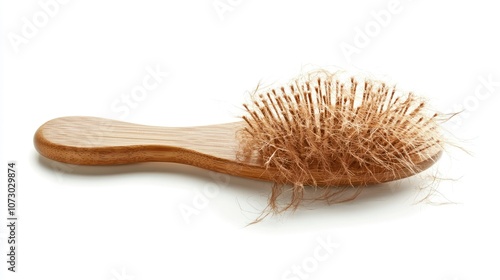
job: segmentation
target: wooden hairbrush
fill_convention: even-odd
[[[410,92],[404,92],[381,81],[347,75],[343,72],[332,73],[320,71],[296,78],[286,86],[254,94],[251,101],[244,105],[246,114],[241,122],[185,128],[148,126],[94,117],[64,117],[51,120],[42,125],[35,133],[34,144],[40,154],[54,160],[72,164],[87,165],[109,165],[139,162],[172,162],[191,165],[227,174],[276,182],[273,191],[273,200],[280,194],[284,185],[292,185],[294,189],[291,205],[295,208],[303,195],[303,186],[362,186],[401,179],[421,172],[437,161],[442,152],[442,141],[438,124],[439,114],[433,113],[429,114],[426,103]]]

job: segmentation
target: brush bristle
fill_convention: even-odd
[[[249,104],[243,105],[248,114],[243,118],[247,126],[239,132],[240,149],[239,154],[240,161],[255,157],[265,167],[278,171],[270,200],[270,208],[275,211],[279,211],[297,207],[303,199],[305,185],[320,186],[328,184],[328,180],[319,182],[313,173],[319,171],[332,180],[340,176],[348,179],[347,185],[357,185],[362,186],[375,180],[368,175],[383,172],[398,172],[398,170],[413,170],[418,173],[416,163],[431,159],[441,147],[441,136],[438,130],[437,114],[429,114],[425,101],[417,97],[413,93],[401,91],[394,86],[377,80],[347,75],[339,72],[335,73],[320,71],[295,79],[287,86],[255,94]],[[281,208],[277,206],[277,200],[287,184],[292,186],[291,201]],[[319,198],[329,200],[337,198],[340,192],[338,188],[326,188]],[[365,174],[366,182],[356,180],[358,174]]]

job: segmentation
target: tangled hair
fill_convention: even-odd
[[[238,158],[243,161],[251,158],[277,173],[269,200],[268,209],[276,213],[290,209],[296,209],[304,198],[305,186],[321,187],[321,192],[313,198],[330,202],[336,202],[355,198],[363,186],[406,177],[417,173],[428,167],[437,159],[436,154],[440,154],[442,149],[442,137],[438,128],[440,114],[429,114],[425,101],[417,97],[413,93],[400,91],[395,85],[388,85],[382,81],[347,75],[343,72],[330,73],[325,71],[318,71],[295,79],[287,86],[254,94],[251,101],[243,107],[248,112],[243,118],[247,126],[238,132],[240,146]],[[289,203],[280,206],[278,199],[287,190],[291,190]],[[357,189],[346,199],[346,190]],[[423,168],[419,164],[426,161],[432,162]],[[324,175],[318,180],[318,172]],[[381,178],[380,174],[390,174]]]

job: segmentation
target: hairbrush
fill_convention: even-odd
[[[245,113],[240,122],[194,127],[169,127],[149,126],[93,117],[73,116],[53,119],[40,126],[34,137],[34,144],[40,154],[52,160],[79,165],[111,165],[141,162],[174,162],[238,176],[274,182],[269,206],[276,211],[276,200],[287,186],[291,186],[291,200],[283,209],[296,208],[304,196],[304,186],[323,187],[321,198],[330,199],[339,194],[339,187],[359,187],[396,180],[414,175],[428,168],[439,159],[443,149],[443,141],[439,128],[440,115],[430,111],[425,100],[418,97],[413,92],[404,91],[383,81],[341,72],[316,71],[294,79],[286,85],[254,93],[248,103],[243,105]]]

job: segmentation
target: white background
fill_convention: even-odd
[[[498,127],[500,92],[499,12],[492,1],[395,1],[212,1],[52,1],[2,1],[1,8],[1,175],[1,279],[292,279],[499,279],[500,247],[498,165]],[[265,206],[271,184],[235,177],[215,176],[207,171],[181,165],[148,163],[114,167],[87,167],[63,165],[39,157],[32,144],[33,134],[40,125],[53,118],[69,115],[97,116],[150,125],[173,126],[204,125],[234,121],[242,114],[241,105],[259,82],[268,85],[288,79],[315,67],[360,70],[375,74],[428,98],[433,106],[441,112],[464,111],[445,126],[455,137],[451,140],[471,153],[450,147],[434,169],[418,178],[374,187],[353,202],[330,206],[314,204],[284,215],[269,218],[256,225],[247,226]],[[6,161],[16,160],[18,168],[18,272],[10,273],[6,266]],[[158,86],[139,98],[132,93],[153,68],[169,74],[159,79]],[[432,204],[418,202],[418,187],[429,183],[425,179],[434,173],[441,177]],[[120,98],[136,98],[127,106]],[[192,215],[183,215],[181,209],[192,209]],[[433,205],[451,200],[454,204]],[[333,245],[326,251],[324,242]]]

